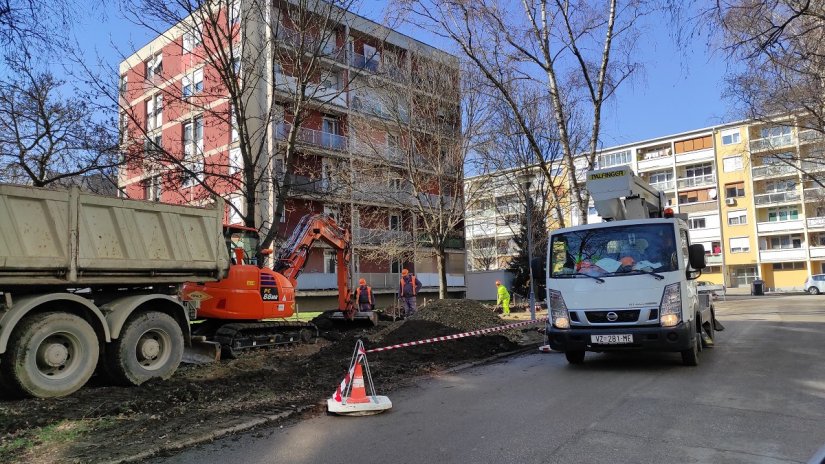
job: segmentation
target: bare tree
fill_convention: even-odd
[[[464,189],[463,174],[465,163],[476,151],[487,108],[485,99],[475,90],[474,73],[459,73],[459,60],[420,54],[407,61],[385,66],[398,85],[387,88],[380,79],[359,79],[355,107],[363,111],[351,119],[352,128],[359,136],[357,150],[366,159],[356,163],[353,170],[359,176],[352,184],[353,196],[382,203],[402,213],[402,223],[398,246],[390,249],[391,253],[400,248],[417,260],[434,256],[439,280],[439,298],[447,298],[447,250],[451,248],[463,249],[464,208],[475,199],[475,191]],[[384,246],[372,253],[386,252]],[[392,61],[385,54],[385,64]]]
[[[61,32],[67,30],[75,16],[76,4],[71,0],[44,1],[40,0],[0,0],[0,46],[14,53],[25,52],[34,48],[46,49],[62,41],[65,37]]]
[[[110,122],[97,120],[84,98],[64,96],[71,91],[64,82],[49,72],[37,70],[28,59],[13,60],[9,58],[5,62],[12,74],[0,77],[0,176],[4,182],[28,184],[39,187],[55,185],[65,186],[75,184],[93,190],[97,184],[92,175],[99,179],[108,174],[118,165],[117,135],[110,128],[115,125]]]
[[[589,168],[594,166],[600,143],[602,107],[615,93],[617,88],[640,67],[631,53],[638,34],[638,19],[648,12],[649,6],[645,0],[564,1],[558,0],[525,0],[521,2],[502,2],[483,0],[471,2],[432,0],[396,0],[397,8],[408,22],[455,43],[482,74],[501,100],[507,105],[538,165],[552,184],[554,176],[550,160],[545,158],[540,139],[525,112],[527,100],[523,96],[540,92],[552,108],[552,120],[555,124],[570,196],[581,220],[586,221],[589,196],[576,170],[573,159],[580,155],[585,157]]]
[[[193,0],[169,3],[161,0],[146,0],[123,4],[127,15],[138,25],[157,33],[163,41],[180,43],[180,56],[161,56],[156,49],[128,63],[138,71],[139,82],[121,81],[121,95],[115,95],[105,81],[96,78],[97,90],[116,103],[123,120],[127,157],[131,170],[151,179],[160,177],[159,188],[181,189],[187,202],[206,202],[211,196],[224,196],[232,212],[246,225],[260,229],[264,248],[279,239],[278,220],[289,206],[289,198],[295,195],[322,199],[332,194],[330,184],[320,177],[319,158],[307,154],[306,146],[344,153],[348,147],[340,125],[327,133],[305,127],[313,115],[328,112],[346,113],[348,84],[358,73],[358,67],[343,72],[343,66],[351,57],[346,51],[346,17],[355,0],[328,2],[320,0],[300,0],[279,2],[224,0]],[[182,126],[181,135],[169,137],[161,130],[168,113]],[[163,64],[179,61],[188,70],[183,76]]]

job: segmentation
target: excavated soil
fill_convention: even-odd
[[[371,348],[501,325],[502,321],[489,307],[468,300],[441,300],[430,304],[408,320],[382,324],[373,328],[347,331],[336,341],[321,340],[316,345],[304,345],[287,350],[269,350],[246,353],[237,359],[201,366],[183,365],[171,380],[154,382],[131,388],[107,386],[97,379],[70,397],[50,400],[27,399],[19,400],[9,399],[0,391],[0,463],[64,463],[112,462],[145,451],[148,447],[168,446],[252,419],[314,406],[329,397],[347,370],[356,341],[360,339]],[[408,383],[411,379],[541,341],[534,330],[511,331],[371,354],[368,358],[378,393],[384,394]]]

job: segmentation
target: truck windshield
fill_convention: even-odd
[[[574,277],[580,274],[599,277],[638,274],[638,271],[669,272],[679,269],[674,234],[674,227],[669,224],[645,224],[597,228],[557,234],[553,234],[550,251],[550,266],[552,278]]]

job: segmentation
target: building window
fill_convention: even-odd
[[[401,192],[402,180],[401,178],[390,178],[389,181],[389,186],[390,192],[396,193]]]
[[[340,76],[338,72],[333,70],[323,70],[320,85],[327,89],[336,90],[336,91],[340,89]]]
[[[147,132],[152,131],[156,129],[160,129],[162,125],[162,94],[157,94],[146,101],[146,128]]]
[[[664,170],[666,171],[661,171],[650,173],[649,178],[649,183],[655,187],[660,186],[664,188],[672,188],[672,183],[674,175],[672,170]]]
[[[203,118],[199,116],[184,124],[183,127],[183,138],[184,159],[182,165],[182,175],[181,185],[184,187],[190,187],[195,185],[196,181],[202,179],[203,173]]]
[[[773,126],[775,127],[762,128],[760,131],[760,138],[768,138],[785,136],[789,136],[792,130],[790,126]]]
[[[732,129],[721,132],[722,145],[729,145],[741,142],[740,141],[740,133],[738,128],[736,129]]]
[[[740,182],[732,184],[726,184],[725,186],[726,198],[730,198],[743,197],[745,196],[744,182]]]
[[[244,165],[242,157],[240,148],[235,147],[229,151],[229,175],[234,174],[240,172],[243,168]]]
[[[770,237],[767,241],[768,249],[792,249],[801,248],[802,244],[801,240],[801,236],[796,235],[792,236],[776,236]]]
[[[768,209],[768,222],[777,222],[798,220],[799,216],[798,207],[794,206],[785,207],[773,208]]]
[[[121,96],[125,96],[127,89],[128,79],[128,75],[124,75],[120,77],[119,90],[119,92]]]
[[[390,214],[389,217],[389,230],[396,231],[400,231],[401,229],[401,219],[399,215],[395,214]]]
[[[732,211],[727,213],[728,221],[728,225],[742,225],[747,224],[747,210],[740,210],[738,211]]]
[[[689,229],[705,229],[706,227],[706,218],[689,218],[688,221]]]
[[[237,120],[236,113],[234,106],[230,104],[229,107],[230,134],[230,142],[234,142],[238,140],[239,136]]]
[[[324,260],[325,264],[324,267],[326,273],[331,274],[337,274],[337,258],[336,251],[326,251],[324,255]]]
[[[701,177],[709,175],[713,175],[713,163],[704,163],[702,164],[693,165],[687,167],[685,171],[685,178],[694,178]]]
[[[154,81],[155,78],[162,75],[162,55],[158,54],[145,62],[145,77],[147,81]]]
[[[631,151],[629,150],[613,153],[600,155],[598,162],[599,168],[603,168],[620,165],[626,165],[631,163]]]
[[[740,268],[735,268],[731,271],[731,275],[732,279],[737,285],[742,286],[749,286],[752,282],[758,278],[756,267],[742,267]]]
[[[183,35],[182,45],[183,53],[190,53],[197,47],[201,44],[202,38],[202,31],[201,27],[195,27],[194,29],[186,32]]]
[[[795,191],[797,182],[794,180],[776,180],[772,181],[766,181],[765,186],[765,193],[777,193],[784,192]]]
[[[806,264],[803,262],[787,262],[783,263],[772,263],[772,270],[799,270],[806,269]]]
[[[723,168],[724,172],[728,172],[739,171],[743,169],[743,161],[742,156],[735,156],[723,158]]]
[[[230,6],[230,25],[234,25],[240,22],[240,10],[241,9],[240,0],[233,0]]]
[[[143,181],[144,195],[144,200],[155,201],[160,201],[162,194],[162,179],[160,175],[148,178]]]
[[[184,98],[201,93],[203,90],[203,69],[199,69],[191,73],[184,75],[182,79],[182,94]]]
[[[730,238],[729,243],[730,253],[742,253],[750,251],[749,242],[749,237],[739,237],[737,238]]]
[[[144,151],[147,158],[155,157],[161,154],[162,150],[162,133],[156,133],[158,134],[151,135],[147,137]]]

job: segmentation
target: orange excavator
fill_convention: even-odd
[[[218,282],[188,283],[182,287],[183,299],[199,301],[198,322],[193,325],[193,346],[196,352],[208,353],[218,346],[223,357],[233,357],[241,350],[291,344],[298,342],[313,342],[320,334],[314,323],[285,320],[295,314],[295,292],[298,277],[306,264],[310,249],[321,240],[336,250],[337,264],[338,308],[324,313],[329,319],[368,320],[375,325],[377,318],[373,312],[359,312],[352,300],[348,284],[351,253],[351,234],[326,214],[310,214],[303,217],[288,240],[284,242],[275,256],[274,270],[258,266],[255,258],[258,254],[267,255],[270,250],[259,250],[259,233],[253,228],[234,225],[224,227],[224,234],[232,261],[226,278]]]

